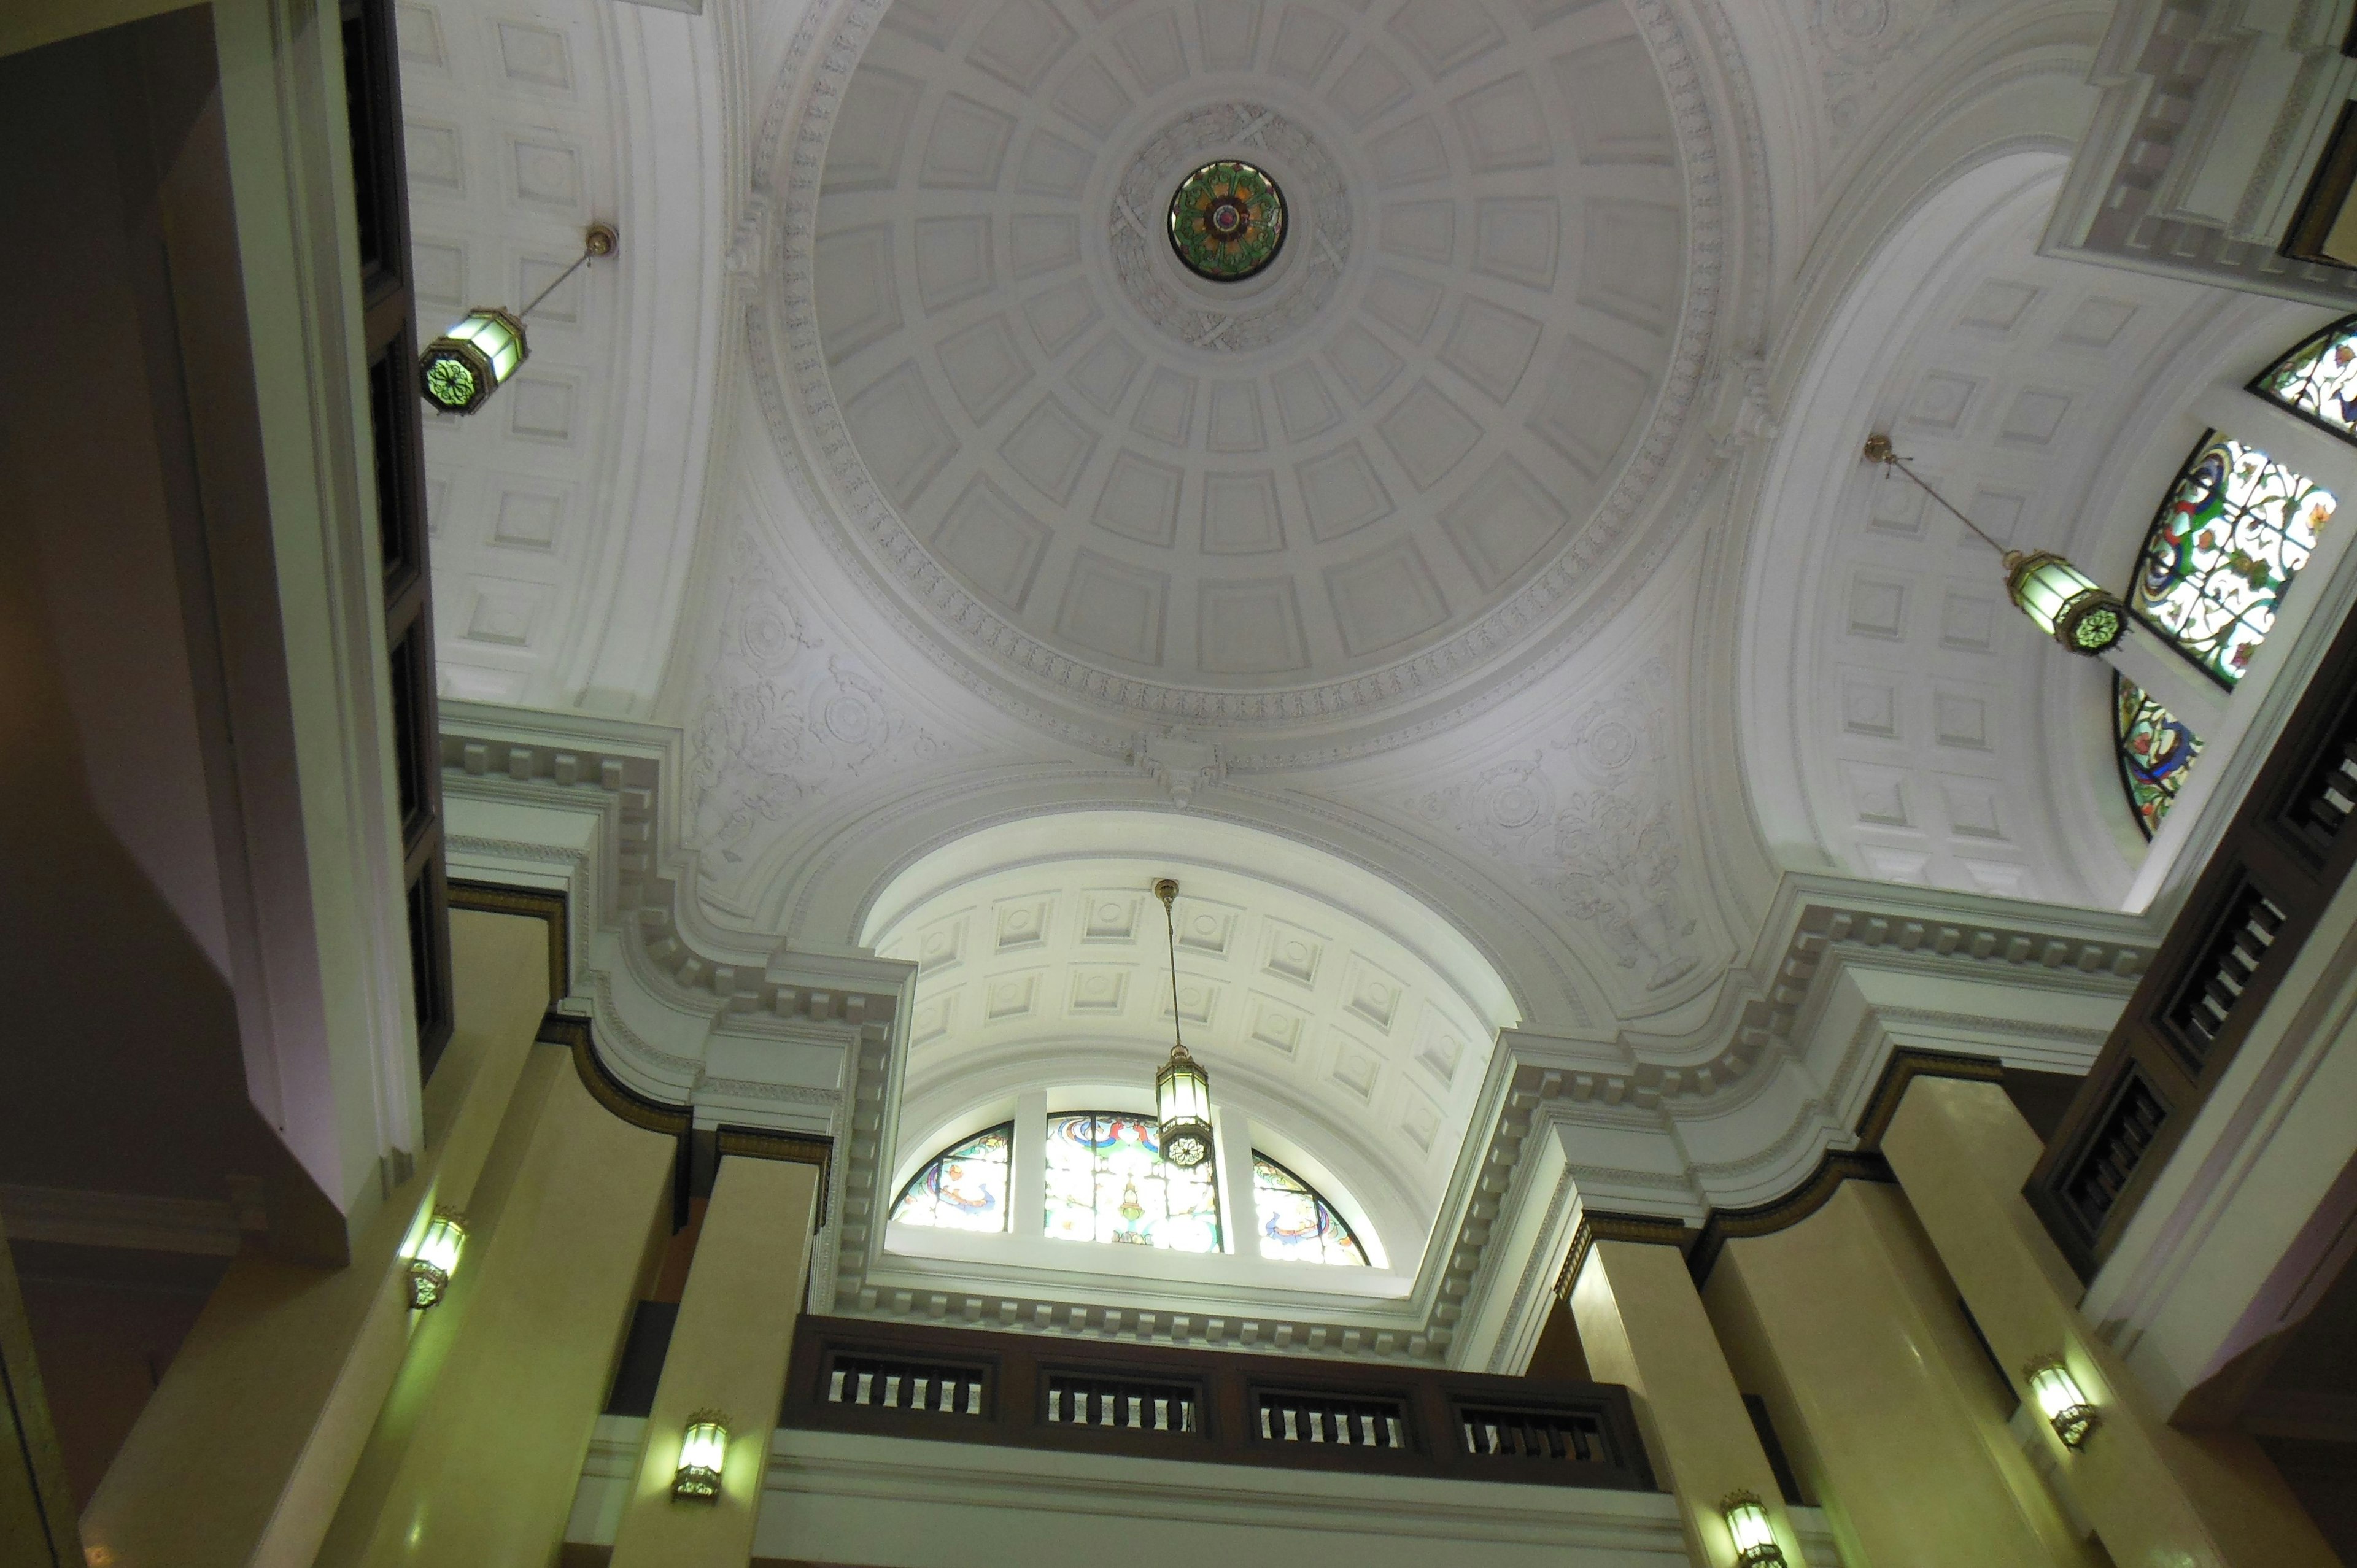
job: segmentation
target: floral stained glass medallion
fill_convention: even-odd
[[[2115,673],[2116,753],[2124,788],[2141,831],[2149,839],[2167,815],[2202,746],[2198,736],[2135,683]]]
[[[2129,600],[2136,614],[2223,685],[2236,684],[2272,626],[2286,589],[2309,558],[2338,502],[2333,494],[2256,448],[2213,431],[2197,446],[2148,532]]]
[[[1254,165],[1223,159],[1199,166],[1180,184],[1171,199],[1168,219],[1171,243],[1181,263],[1197,275],[1213,282],[1236,282],[1254,275],[1275,261],[1285,241],[1287,220],[1286,199],[1275,181]]]
[[[1012,1123],[1002,1123],[942,1152],[920,1170],[903,1188],[889,1215],[892,1221],[912,1225],[1001,1233],[1010,1227]]]
[[[1263,1257],[1275,1259],[1364,1266],[1370,1262],[1347,1223],[1318,1192],[1286,1168],[1255,1152],[1252,1182]]]
[[[1213,1162],[1184,1169],[1165,1163],[1159,1146],[1159,1126],[1153,1117],[1099,1112],[1050,1115],[1046,1132],[1045,1228],[1049,1238],[1112,1242],[1200,1252],[1218,1251],[1222,1246]]]
[[[2357,442],[2357,316],[2343,318],[2299,344],[2252,382],[2250,390],[2347,440]]]

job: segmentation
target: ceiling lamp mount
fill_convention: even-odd
[[[1175,900],[1179,887],[1177,880],[1165,876],[1156,881],[1153,891],[1165,907],[1170,967],[1174,1042],[1171,1054],[1156,1077],[1156,1095],[1162,1156],[1169,1163],[1184,1169],[1200,1165],[1211,1157],[1212,1146],[1208,1074],[1185,1047],[1180,1030],[1178,983],[1175,954]]]
[[[477,413],[530,356],[523,319],[574,273],[595,259],[612,256],[619,249],[619,233],[612,225],[598,223],[586,230],[582,254],[519,311],[511,312],[501,306],[478,306],[425,347],[419,359],[421,396],[438,411],[457,414]]]
[[[2060,553],[2045,551],[2024,552],[2009,548],[1993,538],[1909,467],[1885,434],[1876,433],[1867,438],[1863,452],[1867,460],[1896,469],[2002,555],[2008,596],[2024,614],[2070,652],[2090,657],[2100,656],[2119,642],[2126,628],[2126,609],[2123,601],[2093,581]]]

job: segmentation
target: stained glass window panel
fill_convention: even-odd
[[[2357,442],[2357,316],[2340,320],[2298,346],[2250,384],[2251,390],[2349,441]]]
[[[2116,751],[2123,784],[2144,836],[2150,838],[2167,815],[2202,746],[2198,737],[2137,685],[2115,673]]]
[[[2273,625],[2284,592],[2311,554],[2338,502],[2332,493],[2270,457],[2266,452],[2212,431],[2196,448],[2148,532],[2130,600],[2136,614],[2218,681],[2232,687]]]
[[[1005,1123],[982,1133],[940,1154],[912,1176],[897,1199],[889,1219],[904,1224],[999,1233],[1009,1229],[1011,1185],[1012,1123]]]
[[[1254,1197],[1260,1232],[1260,1250],[1264,1258],[1366,1266],[1368,1259],[1347,1223],[1318,1192],[1286,1168],[1255,1151],[1253,1165]]]
[[[1220,1250],[1221,1243],[1214,1170],[1211,1161],[1188,1170],[1165,1164],[1159,1147],[1159,1125],[1153,1118],[1099,1112],[1049,1116],[1046,1139],[1046,1231],[1050,1238],[1102,1241],[1207,1253]]]

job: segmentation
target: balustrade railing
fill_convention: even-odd
[[[1625,1389],[1617,1386],[1468,1374],[1260,1355],[1088,1343],[1019,1335],[806,1316],[799,1324],[780,1422],[785,1426],[1137,1456],[1552,1485],[1651,1490],[1654,1483]]]
[[[2082,1279],[2091,1279],[2115,1247],[2147,1191],[2230,1064],[2357,858],[2357,832],[2344,832],[2357,805],[2357,617],[2344,625],[2025,1187],[2025,1195]]]

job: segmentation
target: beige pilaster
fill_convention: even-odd
[[[795,1323],[800,1316],[820,1171],[813,1165],[730,1155],[719,1166],[651,1415],[638,1478],[619,1526],[610,1568],[745,1568],[750,1558],[764,1474],[784,1388]],[[694,1412],[720,1409],[728,1416],[729,1439],[719,1497],[708,1501],[682,1501],[672,1496],[684,1429]]]
[[[2039,1357],[2059,1355],[2102,1414],[2102,1424],[2075,1453],[2043,1433],[2057,1460],[2055,1475],[2119,1564],[2192,1568],[2328,1568],[2339,1562],[2265,1455],[2249,1437],[2235,1434],[2192,1434],[2169,1426],[2116,1356],[2091,1333],[2076,1309],[2080,1284],[2019,1193],[2042,1148],[1996,1085],[1919,1077],[1910,1086],[1881,1144],[1928,1236],[2018,1390],[2029,1398],[2020,1370]]]
[[[558,1552],[582,1464],[665,1200],[674,1146],[669,1139],[623,1122],[592,1099],[563,1051],[543,1046],[500,1138],[511,1163],[486,1172],[483,1215],[469,1209],[470,1233],[448,1296],[420,1319],[412,1378],[389,1404],[355,1490],[320,1561],[353,1561],[378,1567],[464,1563],[548,1563]]]
[[[429,1124],[443,1129],[411,1179],[381,1208],[341,1271],[299,1265],[252,1250],[232,1262],[102,1480],[81,1520],[85,1549],[114,1568],[309,1568],[407,1355],[410,1329],[400,1248],[436,1201],[468,1207],[526,1061],[546,1000],[544,929],[538,922],[459,911],[451,916],[457,1032],[425,1095]]]
[[[1691,1556],[1705,1568],[1729,1568],[1736,1556],[1719,1504],[1732,1490],[1749,1490],[1760,1496],[1792,1568],[1806,1563],[1786,1514],[1776,1482],[1681,1252],[1670,1245],[1600,1240],[1593,1244],[1574,1284],[1570,1303],[1591,1372],[1598,1380],[1626,1384],[1660,1484],[1675,1494]]]
[[[1943,1273],[1896,1187],[1851,1180],[1804,1221],[1770,1235],[1729,1240],[1713,1269],[1704,1296],[1732,1362],[1768,1402],[1790,1459],[1828,1517],[1850,1568],[1984,1568],[1987,1563],[2093,1568],[2093,1561],[2005,1423],[2011,1400],[1973,1337]]]

